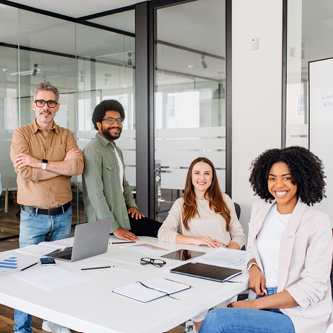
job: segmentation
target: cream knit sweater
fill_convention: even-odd
[[[223,193],[223,199],[229,208],[231,217],[230,226],[230,233],[226,231],[226,222],[224,218],[210,209],[208,200],[204,200],[197,199],[197,207],[199,215],[189,221],[190,231],[186,230],[182,222],[183,205],[184,201],[182,197],[175,201],[166,219],[159,230],[158,235],[159,241],[175,243],[177,234],[195,237],[200,237],[209,236],[213,239],[215,239],[227,246],[231,241],[239,244],[241,249],[245,243],[245,235],[242,227],[237,218],[234,206],[234,204],[228,195]]]

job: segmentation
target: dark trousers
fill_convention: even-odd
[[[137,236],[144,236],[157,237],[157,234],[159,229],[162,224],[163,223],[157,222],[159,221],[152,220],[146,217],[142,217],[141,219],[137,219],[133,218],[129,215],[129,219],[131,227],[132,228],[128,230]]]

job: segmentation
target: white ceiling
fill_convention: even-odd
[[[143,0],[68,0],[47,1],[43,0],[17,0],[12,2],[56,13],[76,18],[106,11],[116,9],[133,5],[137,3],[144,2]]]

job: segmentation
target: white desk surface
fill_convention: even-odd
[[[57,266],[91,278],[92,280],[70,286],[47,291],[6,274],[0,275],[0,303],[75,330],[80,332],[91,333],[157,333],[169,330],[194,316],[243,291],[248,288],[248,274],[243,264],[236,268],[243,269],[243,274],[232,279],[243,283],[221,283],[169,273],[165,269],[174,265],[178,262],[166,259],[167,263],[163,268],[157,268],[152,265],[140,266],[139,261],[145,255],[123,248],[124,245],[109,245],[108,251],[104,254],[72,263],[57,261]],[[112,293],[113,289],[136,281],[148,279],[154,277],[163,277],[190,284],[192,288],[174,295],[181,300],[176,300],[166,297],[147,303],[143,303]],[[191,245],[172,244],[159,242],[154,238],[140,236],[139,240],[170,249],[160,255],[182,248],[202,251],[208,253],[213,251],[213,249]],[[95,270],[81,271],[80,268],[112,264],[116,268]],[[5,257],[14,251],[0,252],[0,259]],[[34,269],[41,266],[37,265],[30,270]],[[72,239],[66,239],[70,243]]]

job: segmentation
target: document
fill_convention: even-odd
[[[170,249],[160,247],[152,244],[146,243],[139,243],[132,245],[122,246],[122,247],[142,254],[148,256],[160,256],[162,251],[170,251]]]
[[[52,242],[42,242],[38,244],[34,244],[21,248],[14,250],[19,253],[28,254],[33,256],[40,257],[50,253],[51,252],[64,250],[64,249],[69,246],[67,242],[63,242],[56,241]]]
[[[22,280],[41,288],[46,290],[50,290],[83,282],[87,281],[92,279],[85,276],[73,273],[63,269],[53,266],[48,267],[44,267],[27,269],[21,272],[13,273],[11,275]]]
[[[185,284],[175,281],[163,278],[154,278],[152,279],[143,281],[139,281],[113,290],[113,292],[124,296],[141,302],[146,303],[159,298],[172,295],[178,292],[192,288],[190,285]]]
[[[236,266],[244,262],[245,261],[246,251],[236,250],[224,248],[220,248],[215,251],[211,253],[205,255],[195,260],[198,262],[215,265],[215,266],[232,267]]]
[[[32,264],[38,261],[38,259],[29,257],[19,256],[15,256],[11,255],[1,259],[0,260],[0,273],[4,274],[10,272],[15,272]]]

